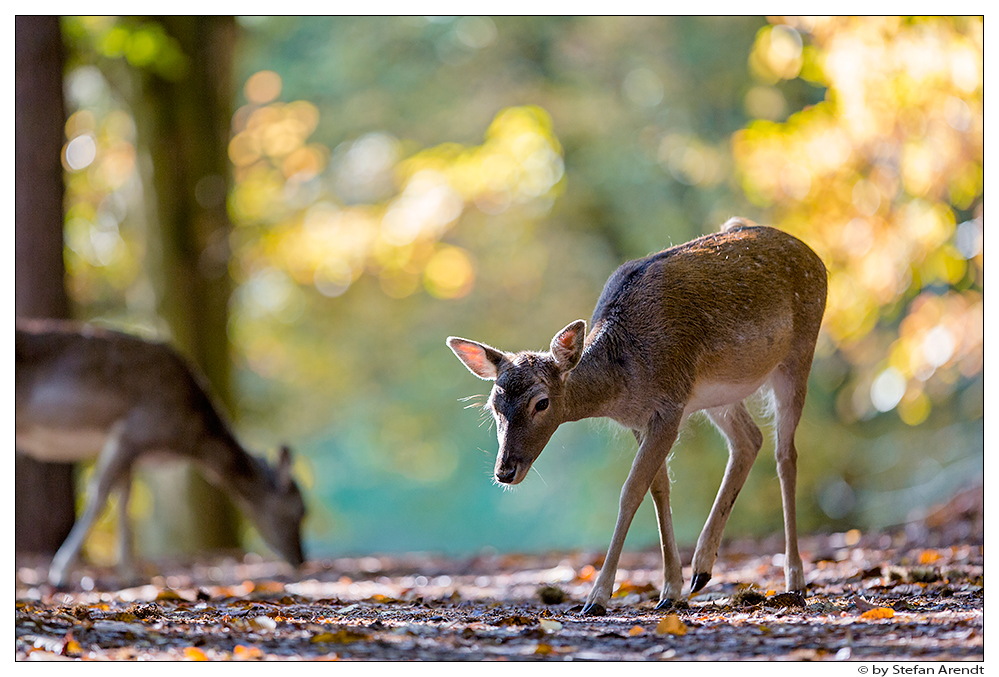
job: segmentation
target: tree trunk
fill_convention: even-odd
[[[151,238],[150,263],[158,283],[159,311],[171,327],[174,342],[206,375],[217,401],[231,413],[230,358],[227,325],[231,285],[228,273],[228,239],[231,227],[226,208],[228,165],[228,142],[232,110],[231,68],[236,29],[233,17],[174,16],[157,19],[187,57],[185,71],[176,80],[169,80],[151,71],[143,71],[141,102],[135,116],[141,145],[150,153],[152,173],[147,195],[154,201],[149,228],[159,233]],[[238,516],[228,498],[191,471],[184,471],[154,490],[154,499],[175,500],[180,491],[190,509],[155,515],[158,526],[150,532],[188,534],[184,544],[189,552],[239,546]],[[177,551],[177,543],[149,543],[153,550]]]
[[[65,269],[63,255],[63,170],[61,162],[65,117],[63,94],[64,53],[58,16],[17,16],[15,21],[15,311],[17,316],[69,318],[70,304],[64,283]],[[15,464],[15,550],[52,555],[68,534],[74,522],[73,464],[43,463],[17,454]]]

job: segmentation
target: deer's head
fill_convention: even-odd
[[[292,462],[291,451],[282,445],[276,466],[271,466],[260,458],[260,463],[267,466],[263,474],[265,481],[255,489],[255,495],[247,499],[245,507],[265,542],[278,554],[295,567],[299,566],[305,561],[301,541],[301,524],[307,511],[299,488],[292,475]]]
[[[583,351],[586,323],[580,319],[561,330],[552,340],[549,351],[508,353],[479,342],[453,337],[447,338],[447,345],[472,373],[480,378],[495,381],[486,405],[496,422],[499,447],[494,473],[497,481],[504,484],[517,484],[521,482],[559,425],[566,420],[565,383],[566,377],[579,361]]]

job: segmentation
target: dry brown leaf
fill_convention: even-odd
[[[625,596],[629,594],[635,593],[639,594],[651,592],[656,592],[657,588],[651,583],[641,584],[641,585],[633,583],[630,581],[624,581],[613,594],[615,598]]]
[[[175,591],[170,589],[163,589],[157,595],[155,600],[159,602],[164,601],[187,601]]]
[[[661,636],[667,634],[674,635],[685,635],[689,628],[682,622],[676,614],[669,614],[658,623],[654,633]]]
[[[887,607],[878,607],[868,610],[861,614],[861,618],[867,620],[877,620],[891,618],[894,616],[894,610]]]
[[[366,639],[368,635],[347,629],[341,629],[335,632],[323,632],[312,637],[310,641],[313,643],[332,643],[345,644]]]
[[[647,631],[643,627],[639,625],[635,625],[627,632],[631,636],[638,636],[643,634]]]

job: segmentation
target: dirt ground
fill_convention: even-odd
[[[590,617],[579,614],[603,555],[591,552],[508,555],[485,553],[461,559],[415,554],[311,561],[297,571],[253,555],[188,562],[158,563],[158,574],[125,588],[112,569],[79,567],[69,591],[55,591],[44,584],[46,562],[18,557],[15,567],[15,660],[375,660],[384,661],[579,660],[602,661],[688,660],[984,660],[982,489],[959,495],[924,519],[889,531],[863,534],[856,531],[807,537],[800,542],[809,586],[804,600],[783,594],[782,538],[728,542],[722,546],[711,583],[686,606],[669,611],[655,611],[662,575],[659,551],[625,552],[618,575],[617,589],[605,616]]]

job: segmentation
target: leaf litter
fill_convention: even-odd
[[[983,660],[984,555],[979,511],[954,511],[888,531],[821,535],[801,539],[808,587],[804,596],[784,593],[780,537],[727,542],[721,549],[710,583],[698,594],[666,611],[656,611],[662,575],[658,549],[624,553],[607,615],[593,618],[580,613],[602,559],[599,553],[577,552],[525,555],[485,553],[462,559],[420,554],[314,560],[297,571],[253,555],[158,563],[158,572],[136,586],[120,580],[112,569],[93,566],[77,569],[70,590],[55,591],[44,583],[47,562],[18,556],[15,580],[15,660],[176,660],[180,661],[375,660],[479,661],[484,660],[972,660]]]

